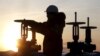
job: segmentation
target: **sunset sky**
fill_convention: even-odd
[[[78,15],[78,21],[88,22],[86,21],[88,16],[89,18],[90,16],[90,25],[97,26],[98,28],[94,30],[92,30],[92,38],[93,42],[91,43],[96,44],[97,48],[97,49],[95,50],[100,51],[100,36],[99,38],[100,34],[100,0],[0,0],[0,51],[13,50],[17,49],[16,48],[12,48],[11,45],[15,47],[16,39],[20,38],[20,23],[17,23],[13,21],[16,19],[25,19],[23,18],[34,20],[38,22],[43,22],[47,20],[46,13],[45,11],[48,6],[52,4],[57,6],[58,7],[60,12],[64,12],[66,15],[66,22],[70,22],[74,21],[74,12],[76,11]],[[64,51],[67,51],[67,47],[66,43],[70,41],[72,41],[72,26],[66,25],[63,32],[63,41]],[[38,45],[39,44],[43,45],[42,44],[43,38],[43,35],[39,34],[37,34]],[[85,33],[85,32],[82,28],[80,31],[80,41],[84,41]],[[83,26],[85,25],[80,25]]]

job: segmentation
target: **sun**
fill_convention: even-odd
[[[4,42],[4,46],[6,50],[18,51],[17,50],[17,46],[16,48],[17,41],[16,41],[13,39],[6,39],[6,38],[2,41],[4,41],[3,44]]]
[[[19,39],[20,35],[20,30],[19,25],[16,25],[16,23],[8,23],[5,28],[4,30],[3,41],[4,48],[7,50],[18,51],[17,48],[17,40]]]
[[[11,23],[8,23],[5,28],[4,31],[3,39],[3,43],[4,49],[8,50],[17,51],[18,51],[17,44],[18,44],[17,40],[21,38],[21,27],[20,26],[22,25],[14,22]],[[36,35],[37,43],[38,44],[42,44],[43,40],[42,36],[43,37],[45,36],[42,35],[37,33]],[[27,40],[30,41],[31,40],[30,36],[31,37],[33,36],[31,34],[33,33],[29,32]]]

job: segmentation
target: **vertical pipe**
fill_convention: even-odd
[[[27,38],[27,27],[25,25],[25,38]]]
[[[35,45],[37,43],[36,40],[36,33],[31,27],[32,35],[32,41],[31,39],[32,45]]]
[[[86,29],[86,35],[85,42],[89,44],[91,43],[91,29]]]
[[[22,30],[23,26],[22,28],[22,22],[21,25],[21,39],[23,36]]]
[[[74,30],[74,24],[73,26],[73,31],[72,29],[73,35],[73,41],[74,39],[74,33],[75,35]]]
[[[87,19],[87,25],[89,28],[89,16]]]
[[[24,34],[23,35],[25,39],[25,25],[23,23],[23,32]]]
[[[77,26],[77,37],[78,39],[76,40],[79,40],[79,26]]]
[[[75,12],[75,22],[77,22],[77,12]]]

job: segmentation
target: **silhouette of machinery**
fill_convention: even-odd
[[[96,45],[95,44],[91,44],[92,40],[91,39],[91,29],[95,29],[98,28],[94,26],[90,26],[89,23],[89,16],[87,19],[87,26],[80,27],[81,29],[85,29],[86,30],[85,33],[86,31],[85,42],[83,50],[85,52],[93,52],[93,50],[96,50]]]
[[[36,38],[36,34],[35,30],[28,26],[25,22],[27,20],[23,19],[25,20],[15,20],[15,22],[17,22],[21,23],[21,39],[19,39],[18,44],[18,55],[21,56],[35,56],[33,55],[37,56],[35,55],[37,54],[40,49],[41,51],[41,46],[39,45],[37,45]],[[28,38],[28,31],[31,31],[32,33],[32,37],[31,41],[27,41],[26,39]]]
[[[89,53],[94,51],[92,50],[96,50],[96,45],[95,44],[91,44],[92,41],[91,36],[91,29],[95,29],[98,28],[94,26],[90,26],[89,23],[89,16],[87,19],[87,26],[78,27],[80,26],[78,25],[85,24],[85,22],[77,22],[77,12],[75,12],[75,22],[70,22],[65,24],[72,25],[73,25],[72,30],[72,34],[73,32],[72,36],[74,41],[72,42],[68,42],[67,44],[67,48],[70,49],[70,53],[66,54],[66,56],[78,56],[76,55],[80,56],[84,53],[83,52],[88,52]],[[86,29],[85,34],[85,42],[78,42],[79,38],[79,28],[84,29]],[[83,50],[84,51],[82,51],[82,50]]]
[[[71,42],[68,42],[67,44],[67,48],[70,49],[70,54],[77,54],[75,55],[83,53],[82,52],[83,47],[84,43],[85,42],[78,42],[79,38],[79,25],[84,24],[86,23],[84,22],[77,22],[77,12],[75,12],[75,22],[70,22],[65,24],[72,25],[73,25],[72,29],[73,35],[72,33],[73,39],[75,41]]]

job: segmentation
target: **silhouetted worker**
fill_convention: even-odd
[[[61,56],[62,54],[62,48],[63,50],[62,43],[62,35],[63,29],[65,25],[65,18],[66,18],[64,13],[62,12],[58,12],[58,8],[54,5],[50,5],[47,9],[46,11],[48,20],[47,21],[47,22],[42,23],[36,22],[32,20],[26,20],[26,24],[27,24],[32,27],[35,31],[44,35],[45,37],[44,36],[43,47],[43,51],[44,55],[49,56]]]

